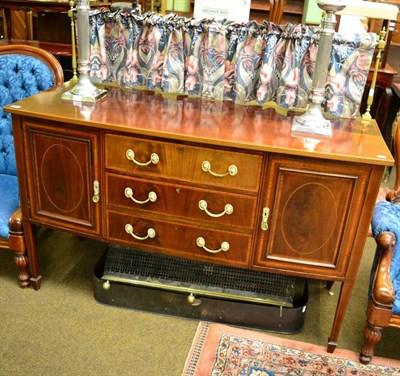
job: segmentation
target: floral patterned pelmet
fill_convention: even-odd
[[[90,14],[91,32],[91,79],[93,83],[112,84],[127,89],[146,89],[177,95],[186,95],[215,100],[229,100],[239,104],[255,104],[266,106],[273,103],[288,109],[306,107],[311,88],[320,28],[304,25],[277,25],[267,22],[260,24],[253,22],[242,24],[229,21],[221,22],[206,19],[196,20],[182,17],[172,14],[163,17],[153,13],[138,15],[97,10]],[[347,35],[335,34],[328,73],[325,95],[324,110],[328,115],[351,118],[356,116],[364,89],[376,42],[376,35],[372,33]]]

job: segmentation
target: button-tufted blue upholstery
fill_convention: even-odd
[[[39,92],[53,87],[55,83],[55,77],[53,71],[42,61],[32,56],[20,54],[6,54],[0,56],[0,167],[0,238],[8,238],[9,234],[9,227],[8,222],[11,215],[19,206],[19,195],[18,184],[16,174],[16,167],[12,127],[11,114],[4,112],[3,107],[16,101],[23,99]]]
[[[395,315],[400,315],[400,239],[400,205],[392,203],[388,201],[381,201],[376,204],[372,220],[372,230],[375,240],[382,232],[387,231],[391,232],[396,236],[396,241],[394,249],[394,252],[390,266],[390,278],[392,282],[395,293],[395,298],[392,309],[392,313]],[[381,249],[378,247],[375,257],[372,269],[373,273],[376,269],[378,262]]]

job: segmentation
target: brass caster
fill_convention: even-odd
[[[192,305],[195,303],[196,299],[194,295],[193,294],[192,292],[187,298],[187,302]]]
[[[187,297],[187,301],[190,305],[195,306],[199,306],[201,303],[201,299],[197,298],[192,294],[194,293],[189,293],[191,294]]]

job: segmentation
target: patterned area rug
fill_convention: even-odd
[[[182,376],[265,376],[290,375],[303,376],[350,375],[354,376],[381,375],[400,375],[400,360],[375,357],[369,365],[362,365],[358,360],[358,354],[345,350],[336,349],[334,354],[327,353],[325,347],[279,338],[259,332],[214,323],[200,322],[199,326],[186,362]]]

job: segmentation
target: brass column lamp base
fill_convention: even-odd
[[[89,82],[89,85],[87,85],[80,80],[76,86],[72,89],[62,94],[61,99],[78,102],[85,102],[94,103],[101,99],[107,94],[107,90],[103,89],[99,89]]]
[[[332,135],[332,131],[331,122],[323,117],[320,107],[320,103],[311,103],[306,113],[301,116],[294,117],[292,127],[292,132],[298,132],[331,137]]]
[[[346,0],[317,0],[317,4],[322,10],[326,12],[325,16],[321,22],[321,29],[316,60],[315,63],[315,69],[310,97],[310,101],[308,109],[304,114],[293,119],[292,131],[315,135],[332,136],[331,122],[323,117],[322,112],[321,105],[324,100],[325,87],[332,46],[333,36],[335,32],[335,27],[336,21],[335,12],[339,11],[345,8],[346,4]]]
[[[89,0],[78,0],[76,8],[77,14],[78,55],[78,61],[77,61],[79,77],[77,84],[70,90],[62,94],[61,99],[70,101],[81,102],[87,102],[94,103],[106,95],[107,91],[104,89],[100,89],[91,83],[90,78],[90,32],[89,13],[90,9]],[[72,3],[71,4],[70,16],[72,20],[71,30],[73,41],[74,42],[75,33],[74,30]],[[73,42],[73,60],[75,60],[75,46]]]

